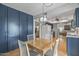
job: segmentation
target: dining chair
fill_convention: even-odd
[[[18,43],[20,51],[20,56],[29,56],[29,50],[27,45],[26,42],[19,40],[18,39]]]
[[[32,50],[29,50],[28,46],[28,42],[25,42],[18,40],[18,42],[20,50],[20,56],[39,56],[40,54]]]
[[[55,47],[54,45],[53,56],[57,56],[58,55],[58,51],[59,43],[59,39],[57,39],[56,42]]]
[[[53,49],[49,49],[45,55],[46,56],[57,56],[58,54],[58,49],[59,43],[59,39],[57,39],[55,45],[51,48]]]
[[[52,46],[52,48],[48,50],[45,54],[45,56],[53,56],[53,50],[54,52],[53,48]]]
[[[34,40],[33,34],[29,34],[28,36],[27,34],[27,40],[29,41]],[[34,50],[33,48],[32,50]]]
[[[31,34],[27,35],[28,42],[29,41],[35,39],[33,38],[33,34]]]
[[[45,53],[45,56],[53,56],[55,44],[55,42],[53,42],[53,44],[51,48]]]

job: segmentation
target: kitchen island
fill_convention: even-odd
[[[66,37],[67,37],[66,44],[67,50],[66,48],[67,52],[67,55],[70,56],[79,56],[79,36],[77,34],[73,33],[68,33]]]

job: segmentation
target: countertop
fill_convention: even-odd
[[[66,37],[70,37],[79,38],[79,35],[75,34],[77,33],[72,32],[68,32]]]

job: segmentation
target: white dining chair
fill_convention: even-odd
[[[32,40],[34,40],[33,35],[34,34],[31,34],[27,35],[27,38],[28,42]],[[32,50],[34,50],[33,48]]]
[[[45,54],[45,56],[53,56],[53,51],[54,53],[53,48],[52,46],[52,48],[48,50]]]
[[[40,54],[32,50],[29,50],[28,45],[27,46],[28,42],[25,42],[18,40],[18,42],[20,50],[20,56],[40,56]]]
[[[45,53],[45,56],[53,56],[55,44],[53,41],[53,44],[51,48]]]
[[[58,54],[58,49],[59,43],[59,39],[57,39],[55,45],[51,48],[53,49],[49,49],[45,55],[46,56],[57,56]]]
[[[34,40],[33,35],[34,34],[31,34],[27,35],[27,37],[28,41],[33,40]]]
[[[24,42],[20,40],[18,40],[18,43],[20,51],[20,56],[29,56],[29,50],[27,45],[26,42]]]
[[[59,38],[58,40],[57,38],[56,43],[54,47],[53,56],[57,56],[58,55],[58,51],[59,43]]]

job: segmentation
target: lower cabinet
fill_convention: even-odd
[[[79,38],[73,37],[67,37],[67,46],[66,44],[67,48],[67,55],[70,56],[79,56]]]

